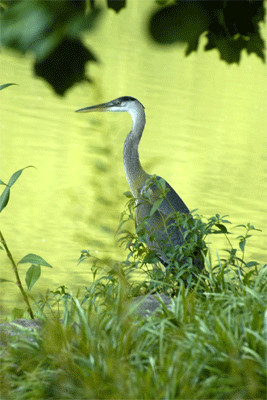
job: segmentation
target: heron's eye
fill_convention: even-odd
[[[121,103],[120,101],[117,101],[117,104],[118,106],[122,104]]]

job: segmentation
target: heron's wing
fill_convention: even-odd
[[[171,212],[177,211],[185,214],[189,214],[189,210],[188,208],[180,197],[170,185],[166,181],[166,189],[168,190],[167,195],[167,200],[165,200],[159,208],[159,211],[163,212],[165,215],[166,211],[169,214]]]
[[[186,229],[183,224],[179,224],[178,219],[174,217],[175,212],[179,212],[186,215],[190,214],[189,210],[183,201],[170,185],[165,180],[165,184],[167,191],[166,198],[161,201],[161,192],[157,184],[153,184],[149,183],[142,188],[139,199],[137,199],[136,215],[137,219],[137,225],[142,224],[142,221],[147,220],[146,229],[149,235],[148,234],[147,244],[150,249],[156,250],[161,260],[168,265],[169,261],[166,252],[173,246],[181,246],[185,243],[185,238],[184,236]],[[203,263],[197,255],[193,263],[201,269],[203,267]],[[153,205],[158,201],[157,209],[152,214],[151,212]],[[157,177],[158,180],[162,178]]]
[[[161,193],[159,188],[156,184],[148,182],[141,190],[140,197],[137,202],[136,215],[138,225],[146,218],[148,224],[146,228],[151,234],[156,236],[158,240],[174,246],[184,244],[183,232],[185,230],[179,227],[173,215],[176,212],[180,212],[186,214],[190,214],[188,209],[182,200],[170,185],[165,181],[167,192],[166,199],[161,200]],[[157,209],[150,215],[154,204],[158,203]],[[157,177],[158,180],[162,178]]]
[[[166,194],[167,199],[164,199],[159,205],[157,209],[161,213],[167,217],[175,212],[180,212],[185,214],[189,214],[189,210],[183,201],[180,197],[170,185],[165,181],[167,196]],[[150,199],[152,205],[153,204],[162,197],[159,188],[156,184],[152,184],[148,182],[148,184],[144,185],[141,191],[141,197],[145,198]],[[161,177],[157,176],[157,180],[163,179]]]

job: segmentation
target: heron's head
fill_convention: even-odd
[[[144,109],[144,106],[136,99],[132,97],[128,96],[123,96],[106,103],[104,103],[97,105],[84,108],[78,110],[75,112],[108,112],[106,111],[113,112],[127,112],[131,114],[136,110],[140,109]]]

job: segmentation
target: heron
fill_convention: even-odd
[[[135,211],[136,225],[139,226],[145,222],[144,226],[147,233],[146,238],[146,243],[149,249],[155,252],[159,260],[166,269],[173,261],[171,255],[170,249],[180,247],[186,243],[185,234],[186,228],[182,226],[177,226],[177,222],[175,219],[175,212],[192,218],[188,208],[180,197],[167,181],[156,175],[149,175],[143,168],[140,161],[138,149],[139,145],[144,129],[146,121],[145,108],[138,99],[128,96],[123,96],[108,102],[80,109],[76,111],[81,113],[90,112],[126,112],[130,114],[132,119],[132,128],[125,140],[123,151],[123,159],[125,174],[132,194],[135,200]],[[203,267],[203,263],[201,254],[199,248],[193,256],[193,263],[200,271]],[[163,182],[166,189],[164,197],[162,195],[157,182]],[[152,208],[156,201],[158,201],[158,206],[156,210],[152,212]]]

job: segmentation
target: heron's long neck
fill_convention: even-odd
[[[126,177],[132,193],[135,198],[139,197],[140,190],[141,190],[148,176],[148,175],[143,169],[140,162],[139,157],[138,148],[144,128],[145,124],[145,113],[142,107],[137,110],[130,112],[133,122],[132,129],[126,138],[124,145],[123,154],[123,158],[124,166]]]

